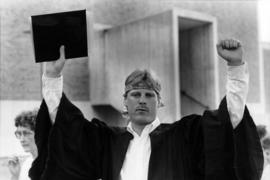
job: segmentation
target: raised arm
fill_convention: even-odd
[[[54,62],[47,62],[45,65],[43,77],[43,85],[42,89],[45,102],[42,102],[37,118],[35,133],[35,139],[38,149],[38,156],[35,160],[29,173],[32,180],[54,180],[65,179],[80,180],[99,179],[102,175],[102,158],[108,156],[104,155],[103,146],[107,145],[107,141],[108,137],[111,132],[109,128],[102,122],[98,120],[89,121],[85,119],[80,109],[70,102],[63,92],[62,71],[65,65],[64,48],[60,47],[60,58]],[[50,118],[53,124],[50,124]]]
[[[233,128],[236,128],[241,121],[243,117],[246,102],[248,91],[249,76],[248,72],[247,63],[243,59],[243,49],[241,44],[239,41],[232,39],[228,39],[222,40],[217,44],[217,51],[220,57],[221,57],[226,61],[228,66],[227,69],[227,74],[226,95],[227,107]]]
[[[60,57],[57,61],[47,62],[45,63],[44,67],[44,71],[42,77],[42,91],[43,97],[47,105],[50,116],[51,122],[54,123],[61,97],[62,97],[63,87],[63,82],[62,71],[64,67],[65,63],[64,52],[64,46],[60,46]]]

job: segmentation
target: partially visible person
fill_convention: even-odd
[[[264,161],[264,168],[263,173],[261,179],[262,180],[269,180],[270,178],[270,135],[265,125],[258,125],[256,126],[257,130],[259,136],[263,151]]]
[[[270,178],[270,135],[268,132],[267,135],[263,137],[261,141],[262,143],[263,152],[264,156],[264,169],[261,180],[269,180]]]
[[[262,140],[265,136],[266,136],[267,132],[266,126],[264,125],[257,125],[256,128],[261,142]]]
[[[20,142],[25,152],[30,153],[30,157],[29,155],[23,162],[20,162],[19,158],[16,156],[10,158],[8,164],[9,170],[11,174],[11,180],[30,180],[30,177],[28,176],[28,172],[31,166],[33,161],[37,156],[37,148],[35,142],[34,136],[35,126],[36,122],[37,110],[34,110],[30,111],[25,111],[19,114],[15,119],[15,125],[17,129],[16,128],[15,135],[16,137]]]

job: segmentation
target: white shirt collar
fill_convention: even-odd
[[[158,117],[156,117],[156,119],[151,123],[145,126],[141,134],[141,136],[149,135],[150,133],[160,125],[160,121]],[[140,137],[133,129],[131,125],[131,122],[129,122],[127,126],[127,130],[135,137]]]

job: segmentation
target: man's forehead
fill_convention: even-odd
[[[155,94],[157,93],[153,90],[149,89],[133,89],[129,91],[128,94],[133,93],[151,93]]]
[[[159,93],[161,89],[161,86],[157,79],[154,78],[149,71],[145,70],[136,70],[130,74],[127,78],[125,82],[125,94],[131,90],[136,89],[146,89],[156,91],[156,93]]]

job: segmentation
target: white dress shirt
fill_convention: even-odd
[[[129,132],[133,134],[134,138],[130,142],[125,158],[120,174],[121,180],[147,180],[148,176],[148,169],[151,150],[150,136],[149,135],[155,128],[159,126],[160,122],[157,117],[153,122],[145,127],[140,136],[132,129],[131,124],[129,124],[127,128]],[[247,63],[239,66],[227,66],[227,75],[226,96],[227,106],[230,118],[233,128],[234,128],[240,123],[243,116],[248,90],[249,76],[248,72]],[[51,121],[54,122],[62,94],[63,88],[63,77],[55,78],[49,78],[43,75],[42,80],[43,87],[42,88],[43,96],[48,107],[49,113],[50,113]]]
[[[230,118],[233,128],[234,128],[239,124],[243,117],[246,102],[248,93],[249,81],[249,77],[248,66],[246,62],[245,64],[238,66],[227,66],[227,74],[226,95],[227,107],[229,114]]]
[[[157,127],[161,124],[158,118],[156,118],[152,123],[147,125],[143,130],[139,136],[134,130],[133,131],[130,121],[127,127],[127,130],[132,134],[134,138],[130,141],[128,149],[125,158],[120,174],[121,180],[147,180],[148,174],[148,168],[151,151],[151,147],[150,138],[149,134]]]

